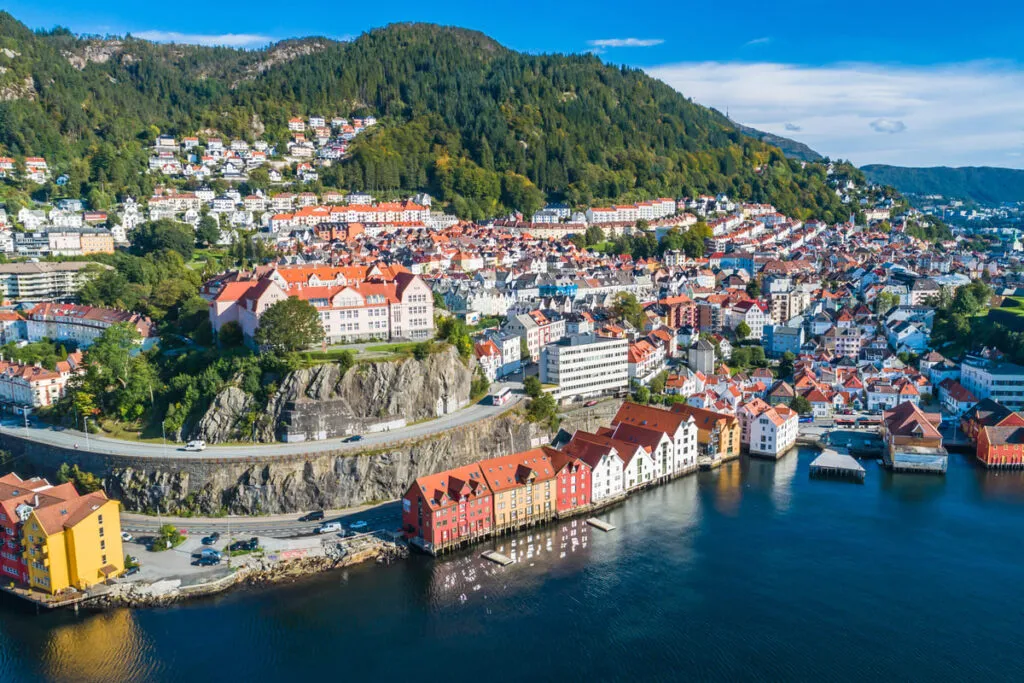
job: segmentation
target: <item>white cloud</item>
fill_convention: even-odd
[[[878,133],[894,134],[903,132],[907,129],[904,121],[882,118],[874,121],[870,122],[869,126]]]
[[[771,37],[760,37],[746,42],[744,45],[748,47],[755,46],[764,45],[768,44],[772,41]]]
[[[813,67],[773,63],[673,63],[647,70],[695,101],[728,112],[731,119],[778,135],[793,131],[786,124],[799,120],[799,139],[825,155],[850,159],[859,164],[876,163],[923,166],[936,165],[986,165],[1024,167],[1023,158],[1010,155],[1024,147],[1024,67],[991,61],[921,67],[905,67],[858,63]],[[878,135],[878,131],[900,135]]]
[[[659,45],[665,42],[663,39],[642,39],[632,37],[628,38],[621,38],[605,39],[589,40],[588,45],[595,48],[643,47],[650,47]]]
[[[265,45],[275,40],[271,37],[257,34],[195,34],[156,30],[147,30],[132,33],[133,37],[156,42],[191,44],[210,46],[249,47]]]
[[[802,130],[802,127],[798,125],[793,123],[787,122],[784,127],[786,131],[793,132],[797,132]]]

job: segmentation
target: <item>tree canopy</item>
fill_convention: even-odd
[[[294,297],[290,297],[276,302],[267,308],[260,318],[260,324],[256,331],[255,340],[259,345],[277,352],[295,352],[309,347],[323,340],[325,334],[317,309],[307,301]]]

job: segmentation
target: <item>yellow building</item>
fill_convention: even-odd
[[[85,255],[96,253],[114,253],[114,247],[113,238],[110,232],[105,231],[82,232],[80,238],[80,243],[81,253]]]
[[[479,466],[492,492],[493,514],[492,529],[499,531],[552,520],[556,513],[556,488],[554,468],[551,459],[552,448],[542,447],[527,451],[482,461]]]
[[[23,556],[28,567],[30,585],[34,589],[54,594],[71,587],[82,590],[124,572],[124,558],[121,535],[119,503],[106,497],[102,490],[70,500],[60,501],[33,508],[22,528]]]

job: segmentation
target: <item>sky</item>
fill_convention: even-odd
[[[732,0],[728,3],[667,0],[627,3],[602,0],[520,1],[514,4],[459,0],[436,3],[397,1],[367,4],[324,2],[291,6],[270,0],[178,0],[170,5],[129,0],[4,0],[3,8],[32,28],[66,27],[77,33],[125,34],[156,40],[254,48],[283,38],[319,35],[347,40],[371,28],[399,21],[425,21],[480,30],[512,49],[531,52],[594,52],[607,62],[639,67],[698,102],[721,110],[740,123],[804,142],[822,154],[863,164],[882,163],[912,166],[985,165],[1024,168],[1024,3],[1012,0],[975,0],[967,4],[943,0],[893,0],[887,3],[829,3],[818,0]]]

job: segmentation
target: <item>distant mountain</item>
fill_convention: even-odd
[[[806,144],[787,138],[762,131],[735,122],[731,123],[742,133],[770,145],[780,148],[788,158],[810,162],[821,162],[825,157],[812,149]]]
[[[920,168],[883,165],[866,165],[861,169],[869,180],[884,185],[891,185],[904,194],[931,195],[941,195],[947,198],[963,199],[985,204],[996,204],[1004,202],[1024,201],[1024,170],[994,167],[936,167]]]

